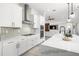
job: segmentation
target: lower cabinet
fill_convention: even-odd
[[[21,39],[20,39],[18,43],[19,43],[18,54],[19,55],[20,55],[27,51],[39,43],[38,38],[40,37],[34,36],[28,36],[28,37]]]
[[[2,56],[2,43],[0,41],[0,56]]]
[[[30,49],[30,48],[29,44],[30,45],[29,41],[31,41],[27,39],[29,38],[23,38],[25,39],[20,39],[18,43],[19,43],[18,54],[19,55],[23,54],[25,52],[29,49]]]
[[[42,41],[40,40],[40,36],[37,35],[34,35],[34,36],[19,37],[17,39],[15,38],[12,39],[12,41],[9,41],[9,40],[8,41],[5,41],[3,42],[3,56],[17,56],[17,55],[22,55],[24,52],[28,51],[30,49],[38,44]],[[1,54],[1,51],[0,51]],[[18,40],[17,40],[18,39]]]
[[[38,36],[34,35],[36,36],[32,37],[31,44],[32,42],[32,46],[34,46],[38,44],[39,44],[40,41]]]
[[[17,43],[12,41],[10,42],[4,42],[3,45],[3,56],[17,56],[17,50],[16,45]]]

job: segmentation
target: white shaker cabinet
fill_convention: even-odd
[[[20,55],[27,51],[38,44],[39,42],[40,44],[39,37],[35,35],[31,35],[33,36],[27,36],[24,38],[19,39],[18,44],[19,42],[18,54],[19,55]]]
[[[10,13],[11,17],[12,27],[22,27],[22,7],[21,7],[17,4],[11,4],[10,7],[11,5],[10,9],[11,7],[10,11],[11,9],[11,15]]]
[[[2,56],[2,42],[0,42],[0,56]]]
[[[31,8],[28,8],[27,11],[27,20],[31,21],[33,24],[34,29],[35,28],[39,28],[40,24],[39,14],[38,13],[35,9]]]
[[[11,41],[9,42],[4,42],[3,45],[3,56],[17,56],[17,49],[16,44],[18,43]]]
[[[35,14],[34,17],[34,28],[39,28],[40,26],[40,21],[39,16]]]
[[[11,25],[10,22],[11,21],[10,18],[10,6],[8,4],[4,3],[0,4],[0,26],[6,26],[6,27]]]
[[[18,36],[7,41],[7,40],[3,42],[3,56],[13,56],[22,55],[22,54],[30,49],[38,44],[42,42],[42,40],[41,40],[39,35],[32,35],[30,36]]]
[[[3,3],[1,4],[0,5],[0,26],[7,27],[21,27],[22,25],[22,8],[17,4],[11,4]]]
[[[34,46],[35,46],[40,43],[40,37],[37,35],[35,35],[31,37],[32,48]]]
[[[29,43],[30,41],[27,37],[25,38],[20,39],[18,43],[19,43],[18,54],[19,55],[23,54],[25,52],[30,49],[30,46],[28,46],[32,44]]]
[[[34,28],[39,28],[40,26],[40,21],[39,12],[38,14],[37,10],[33,9],[32,10],[31,12],[33,16]]]
[[[40,25],[44,25],[45,23],[45,17],[40,15]]]

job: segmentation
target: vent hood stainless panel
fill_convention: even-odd
[[[33,25],[33,22],[26,20],[28,21],[22,21],[23,24],[28,24]]]
[[[27,9],[30,7],[26,4],[24,4],[24,20],[21,22],[24,24],[33,24],[33,22],[27,19]]]

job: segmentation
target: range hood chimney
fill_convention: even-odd
[[[26,3],[24,6],[24,21],[27,21],[27,13],[28,5]]]
[[[30,24],[32,22],[27,19],[27,10],[29,7],[29,5],[25,4],[24,5],[24,20],[21,22],[24,24]]]

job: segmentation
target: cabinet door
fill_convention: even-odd
[[[0,41],[0,57],[2,54],[2,43]]]
[[[11,10],[10,8],[11,12],[11,16],[12,26],[15,27],[22,27],[22,7],[17,4],[11,4],[11,8],[10,6]]]
[[[40,36],[36,35],[32,38],[32,45],[35,46],[41,42]]]
[[[45,23],[45,17],[44,16],[40,16],[40,25],[44,25]]]
[[[40,21],[38,15],[35,14],[34,17],[34,28],[39,28],[40,26]]]
[[[11,4],[3,3],[1,4],[0,5],[0,26],[11,27],[21,27],[22,25],[22,8],[17,4]]]
[[[8,43],[4,42],[3,45],[3,56],[16,56],[17,55],[17,51],[16,44],[15,42],[6,42]]]
[[[11,19],[10,12],[10,4],[5,3],[1,3],[3,4],[0,4],[0,26],[10,26],[10,20],[11,22],[10,17]]]
[[[20,39],[19,42],[18,55],[20,55],[27,51],[29,48],[29,40],[26,38],[22,38],[24,39]]]

